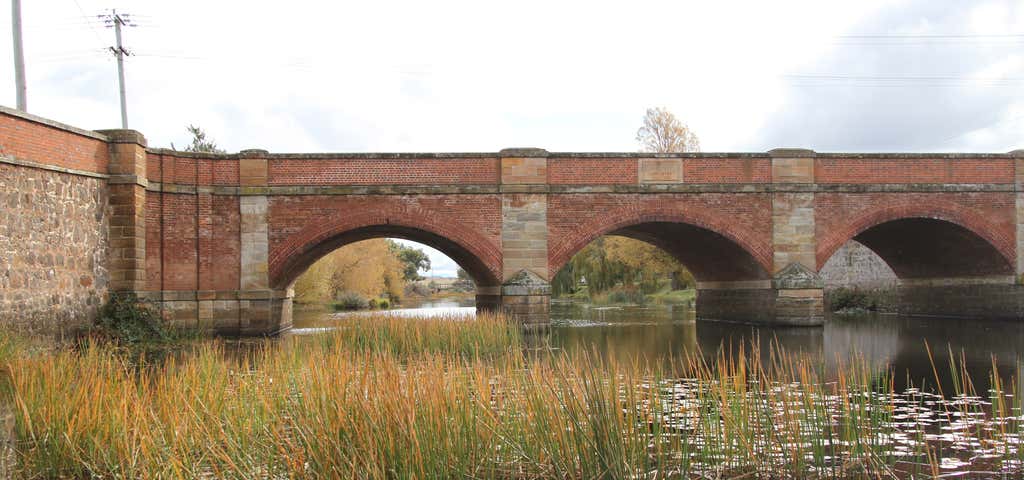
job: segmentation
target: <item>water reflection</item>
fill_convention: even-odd
[[[630,306],[600,307],[568,302],[552,302],[552,327],[543,333],[531,333],[525,340],[530,349],[560,352],[588,352],[621,362],[631,362],[638,359],[659,364],[670,375],[680,359],[697,352],[711,357],[722,348],[735,347],[744,342],[758,342],[765,361],[773,343],[791,353],[801,352],[821,358],[826,372],[834,371],[841,362],[847,362],[855,355],[861,356],[882,373],[887,366],[892,369],[897,390],[913,386],[935,387],[935,375],[926,345],[930,346],[944,392],[953,391],[950,370],[950,351],[970,375],[978,392],[984,396],[989,386],[989,375],[994,363],[1007,382],[1017,373],[1016,366],[1024,347],[1024,324],[1001,321],[956,319],[871,314],[857,317],[835,316],[829,319],[823,328],[776,328],[696,320],[692,308],[685,306]],[[390,310],[392,314],[406,316],[441,314],[473,314],[472,299],[425,302],[416,308]],[[295,334],[341,325],[346,317],[361,313],[332,313],[321,310],[296,312]]]

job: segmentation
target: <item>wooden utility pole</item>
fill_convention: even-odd
[[[12,28],[13,40],[15,77],[17,104],[17,109],[23,111],[27,111],[27,89],[26,85],[21,20],[21,0],[12,0]]]
[[[105,17],[105,21],[108,27],[114,27],[116,42],[116,47],[110,47],[111,52],[115,55],[117,61],[119,84],[120,107],[121,111],[122,128],[127,130],[128,126],[126,100],[126,94],[124,68],[124,57],[132,53],[123,47],[122,40],[122,26],[132,26],[127,23],[129,19],[129,15],[125,14],[119,14],[113,9],[110,14]]]

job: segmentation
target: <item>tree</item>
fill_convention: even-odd
[[[389,240],[389,246],[403,264],[403,279],[406,281],[416,281],[424,279],[419,273],[421,271],[429,271],[431,267],[431,263],[429,258],[425,252],[421,249],[401,244],[397,242]]]
[[[225,153],[225,151],[217,147],[216,143],[212,138],[208,138],[207,133],[200,127],[189,124],[186,128],[192,138],[191,144],[184,149],[184,151],[189,152],[214,153]],[[173,142],[171,146],[173,150],[174,148]]]
[[[392,242],[385,239],[370,239],[346,245],[326,255],[316,262],[298,278],[294,286],[296,299],[303,302],[324,302],[331,301],[343,292],[352,292],[371,298],[384,295],[396,303],[400,301],[405,288],[405,281],[403,277],[405,266],[391,246]]]
[[[698,138],[685,123],[679,120],[665,108],[647,108],[642,127],[637,132],[636,139],[641,145],[642,151],[656,153],[691,152],[700,152],[700,144]]]

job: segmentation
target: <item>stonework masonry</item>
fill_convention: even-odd
[[[698,280],[697,314],[702,318],[791,326],[821,325],[823,318],[823,288],[834,283],[828,262],[847,245],[858,241],[898,277],[896,308],[903,313],[1022,318],[1024,308],[1024,152],[967,154],[821,153],[794,148],[755,153],[565,153],[525,147],[484,153],[366,153],[273,154],[259,149],[230,154],[189,153],[148,147],[142,134],[129,130],[85,131],[0,106],[0,323],[30,330],[66,331],[89,322],[108,295],[131,291],[156,302],[170,321],[224,334],[266,335],[291,326],[291,282],[312,262],[334,248],[367,238],[394,236],[420,241],[450,254],[476,280],[481,308],[501,308],[519,321],[534,325],[547,323],[551,277],[579,250],[599,235],[618,234],[651,242],[687,264]]]
[[[547,194],[507,193],[502,196],[502,226],[501,231],[502,259],[502,275],[501,304],[503,309],[527,324],[546,323],[549,306],[550,288],[548,283],[551,275],[548,268],[548,249]],[[502,186],[511,186],[513,190],[532,185],[543,185],[547,183],[547,152],[539,149],[518,149],[502,151],[509,156],[501,158]]]
[[[108,253],[110,247],[108,229],[110,220],[108,191],[105,179],[88,177],[0,163],[0,326],[31,332],[58,334],[71,331],[94,320],[98,308],[106,299],[109,284]]]
[[[898,279],[892,269],[874,252],[858,242],[851,240],[842,246],[822,267],[819,273],[826,288],[851,287],[866,289],[878,289],[893,288],[898,284]]]

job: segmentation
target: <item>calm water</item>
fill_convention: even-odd
[[[950,350],[966,366],[979,393],[985,395],[994,359],[1005,381],[1018,374],[1016,364],[1024,355],[1024,323],[998,321],[888,315],[836,316],[829,318],[823,328],[775,328],[697,320],[691,307],[676,305],[599,307],[567,302],[552,302],[552,326],[547,332],[531,334],[527,343],[535,348],[562,351],[590,351],[625,362],[640,357],[653,362],[662,362],[670,371],[673,360],[698,351],[708,355],[743,342],[758,341],[767,356],[769,343],[775,343],[790,352],[804,352],[821,357],[826,368],[834,368],[839,361],[846,361],[858,353],[880,370],[887,366],[893,370],[898,390],[910,386],[935,386],[935,376],[926,346],[930,345],[945,392],[953,390],[949,376]],[[327,313],[320,311],[296,311],[294,333],[300,334],[342,325],[347,316],[360,313]],[[453,314],[473,315],[472,299],[458,301],[427,302],[415,308],[392,310],[397,315]]]

